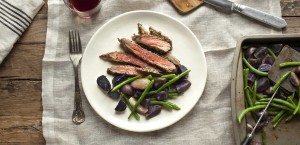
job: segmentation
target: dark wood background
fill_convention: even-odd
[[[0,144],[45,144],[42,132],[42,96],[41,98],[42,90],[42,59],[44,54],[47,25],[47,4],[45,4],[39,12],[30,26],[18,41],[10,53],[0,66]],[[281,0],[282,17],[288,22],[288,27],[282,31],[284,33],[300,33],[300,0]]]

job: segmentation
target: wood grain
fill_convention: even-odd
[[[170,1],[176,9],[178,11],[183,14],[184,14],[188,13],[202,5],[205,2],[202,0],[170,0]]]
[[[39,12],[30,26],[18,41],[11,52],[0,66],[0,144],[10,145],[19,144],[29,144],[27,145],[45,144],[42,132],[42,101],[41,103],[42,85],[42,59],[44,54],[47,26],[47,12],[48,8],[46,3]],[[300,33],[300,0],[281,0],[282,15],[288,24],[287,28],[282,31],[285,33]]]

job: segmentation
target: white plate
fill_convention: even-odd
[[[108,122],[118,127],[129,131],[140,132],[148,132],[164,128],[173,124],[186,115],[195,105],[201,96],[205,86],[207,74],[207,68],[205,56],[201,46],[198,40],[191,30],[178,20],[164,14],[150,11],[134,11],[122,14],[110,20],[95,32],[88,44],[83,55],[81,66],[81,73],[82,85],[86,96],[90,104],[101,117]],[[173,47],[172,54],[176,56],[181,62],[184,65],[190,70],[189,79],[193,85],[182,95],[176,99],[170,100],[182,108],[178,111],[175,110],[171,111],[164,110],[157,116],[148,120],[147,121],[143,115],[140,121],[136,121],[133,117],[129,120],[127,119],[131,111],[128,109],[123,113],[116,113],[114,109],[118,102],[109,98],[97,87],[96,79],[101,75],[106,75],[111,82],[112,76],[107,74],[107,69],[113,64],[99,59],[99,55],[114,51],[121,51],[117,38],[131,38],[132,34],[137,32],[137,23],[141,23],[146,28],[151,26],[161,31],[173,41]]]

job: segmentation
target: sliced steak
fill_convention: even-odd
[[[138,67],[127,65],[116,65],[114,66],[113,66],[107,69],[107,72],[110,74],[115,75],[119,74],[123,74],[131,76],[133,76],[142,75],[140,76],[144,75],[137,70]]]
[[[146,63],[141,60],[135,56],[134,55],[122,52],[120,52],[114,51],[116,52],[112,52],[101,55],[100,56],[101,59],[109,61],[125,63],[141,67],[153,68],[154,69],[153,67]]]
[[[154,65],[163,70],[169,73],[172,73],[176,71],[176,67],[175,65],[164,58],[143,48],[137,44],[133,42],[128,39],[124,38],[123,38],[119,40],[123,48],[126,49],[137,56],[138,57],[150,64]]]
[[[180,65],[180,61],[173,55],[172,56],[171,52],[169,52],[164,55],[162,55],[162,56],[177,66]]]
[[[131,76],[138,76],[136,75],[145,76],[150,75],[150,74],[154,76],[160,76],[162,75],[158,70],[149,68],[141,68],[129,65],[117,65],[113,66],[109,68],[108,68],[107,72],[110,74],[115,75],[119,74],[123,74]]]
[[[141,35],[145,34],[149,34],[149,32],[141,25],[143,24],[138,23],[138,34]]]
[[[155,29],[151,27],[149,28],[150,34],[151,35],[156,36],[169,43],[172,45],[172,42],[170,38],[165,35],[160,32],[162,31],[155,30]]]
[[[139,44],[145,46],[151,50],[152,50],[161,54],[164,54],[172,50],[172,47],[170,43],[165,41],[160,38],[156,36],[144,34],[145,35],[136,35],[132,36],[132,39]]]

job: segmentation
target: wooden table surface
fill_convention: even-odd
[[[42,86],[42,59],[44,54],[47,25],[47,4],[45,4],[34,19],[32,23],[15,45],[13,49],[0,66],[0,144],[45,144],[42,132]],[[283,33],[300,33],[300,0],[281,0],[281,5],[282,15],[288,24],[287,28],[283,30]]]

